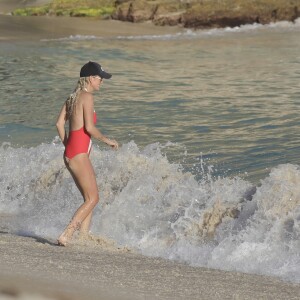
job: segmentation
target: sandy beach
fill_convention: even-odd
[[[0,235],[0,299],[33,299],[33,295],[38,299],[300,299],[300,285],[289,283],[270,277],[192,267],[162,259],[145,257],[127,250],[118,248],[102,242],[89,242],[89,245],[77,244],[66,248],[57,246],[51,241],[41,238],[24,237],[12,235],[2,231]]]

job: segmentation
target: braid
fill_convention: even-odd
[[[74,107],[76,110],[76,105],[77,101],[80,91],[84,90],[87,85],[88,81],[88,77],[81,77],[78,81],[76,86],[72,94],[70,94],[66,101],[66,108],[67,118],[68,120],[71,116],[74,110]]]

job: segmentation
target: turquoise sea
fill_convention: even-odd
[[[90,60],[99,62],[113,77],[105,82],[99,93],[95,93],[95,107],[98,117],[98,126],[103,133],[118,140],[122,146],[117,153],[96,141],[91,155],[100,189],[100,206],[96,209],[92,230],[97,235],[105,236],[146,255],[164,257],[193,265],[277,276],[295,282],[300,282],[300,129],[299,105],[300,101],[300,21],[294,23],[284,22],[268,25],[250,25],[241,27],[200,31],[185,30],[173,35],[120,37],[78,36],[34,42],[0,42],[0,91],[1,95],[0,130],[0,214],[8,214],[12,217],[7,230],[20,234],[37,235],[47,238],[56,238],[82,200],[72,180],[64,168],[62,159],[63,147],[57,136],[55,122],[62,104],[75,87],[81,65]]]

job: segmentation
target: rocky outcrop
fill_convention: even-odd
[[[167,25],[171,26],[178,25],[188,28],[196,28],[233,27],[247,24],[258,23],[264,24],[283,20],[292,21],[300,17],[300,0],[220,0],[216,1],[212,0],[78,0],[74,1],[62,0],[52,0],[46,5],[38,7],[26,7],[12,12],[12,14],[25,16],[26,15],[85,16],[91,16],[101,18],[108,18],[135,23],[140,22],[150,21],[157,25]]]
[[[201,4],[194,5],[182,15],[182,23],[184,27],[191,28],[201,28],[224,27],[233,27],[248,24],[257,23],[266,24],[272,22],[287,20],[288,21],[293,21],[299,17],[300,17],[300,0],[292,1],[280,1],[272,0],[267,3],[267,1],[253,1],[252,6],[248,3],[235,0],[237,1],[232,1],[231,5],[225,6],[216,6],[214,9],[212,6]]]
[[[176,12],[172,13],[160,14],[154,16],[153,21],[154,24],[156,25],[167,26],[165,25],[172,26],[178,25],[182,23],[182,13],[180,12]]]
[[[181,24],[183,14],[186,10],[184,6],[172,5],[168,4],[158,4],[156,8],[154,16],[152,21],[157,25],[167,25],[172,26],[176,25]]]
[[[152,20],[155,13],[156,7],[157,6],[153,5],[147,1],[143,0],[138,0],[140,1],[133,1],[127,2],[127,1],[122,3],[117,7],[116,11],[112,16],[113,19],[117,19],[123,21],[127,21],[136,23],[137,22],[142,22],[150,20]]]
[[[265,24],[267,23],[285,20],[292,21],[300,17],[300,0],[255,0],[250,2],[241,0],[225,0],[216,2],[208,0],[206,1],[181,1],[177,0],[171,1],[156,1],[136,0],[132,1],[124,0],[116,0],[116,10],[112,18],[124,21],[135,22],[152,21],[158,25],[180,25],[187,28],[202,28],[225,27],[233,27],[246,24],[257,23]]]
[[[152,21],[158,25],[177,25],[181,23],[181,18],[182,14],[186,12],[187,5],[182,3],[178,0],[162,1],[161,2],[157,1],[135,0],[127,1],[129,0],[116,0],[116,10],[112,17],[114,19],[125,21],[134,22]]]

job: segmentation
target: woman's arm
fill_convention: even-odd
[[[112,140],[103,135],[95,126],[94,123],[94,106],[93,95],[87,92],[84,96],[85,98],[83,102],[83,108],[84,124],[85,128],[90,135],[94,138],[105,143],[115,149],[118,149],[118,144],[116,140]]]
[[[65,132],[66,114],[66,104],[64,104],[61,110],[57,120],[56,125],[58,132],[60,138],[64,145],[66,146],[67,139],[66,130]]]

